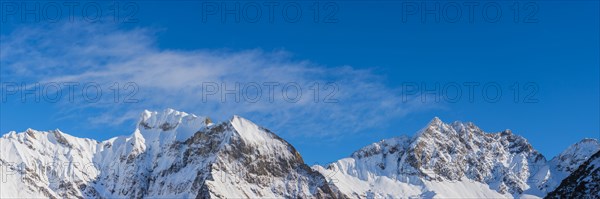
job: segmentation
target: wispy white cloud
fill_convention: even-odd
[[[241,51],[231,51],[220,49],[177,50],[157,48],[155,30],[142,28],[124,29],[112,25],[66,23],[43,27],[23,27],[1,37],[2,43],[0,56],[3,74],[8,74],[8,79],[24,79],[43,82],[97,82],[108,88],[111,83],[119,82],[121,86],[128,82],[134,82],[140,90],[133,96],[140,101],[136,103],[111,103],[112,98],[95,103],[62,104],[63,115],[70,115],[91,108],[96,115],[90,117],[88,122],[99,125],[116,125],[129,121],[135,121],[138,113],[147,108],[173,108],[223,119],[234,114],[245,116],[263,125],[276,129],[283,129],[287,133],[302,136],[330,136],[361,131],[386,122],[393,118],[403,117],[414,112],[431,108],[431,104],[423,104],[417,101],[402,101],[400,90],[386,86],[384,77],[369,70],[357,69],[350,66],[323,66],[307,60],[295,60],[289,51],[268,51],[253,49]],[[269,101],[269,87],[262,87],[262,96],[258,102],[243,100],[235,103],[233,95],[227,95],[227,102],[223,102],[221,97],[213,95],[203,100],[203,82],[225,83],[230,90],[238,81],[242,87],[255,83],[261,85],[274,81],[280,84],[276,89],[274,101]],[[302,87],[302,96],[298,102],[286,102],[281,90],[284,84],[294,82]],[[336,103],[323,103],[334,87],[323,87],[332,81],[337,89],[330,97]],[[314,103],[314,82],[320,83],[319,102]],[[247,87],[252,97],[256,95],[252,87]],[[288,94],[295,95],[293,87]]]

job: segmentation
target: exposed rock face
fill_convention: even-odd
[[[297,151],[288,143],[269,131],[243,118],[236,116],[229,121],[214,125],[210,119],[168,109],[163,113],[147,111],[143,113],[137,129],[131,136],[113,138],[103,142],[73,137],[59,131],[41,132],[30,130],[24,133],[11,132],[0,139],[2,151],[0,159],[3,166],[8,166],[6,182],[1,184],[1,197],[87,198],[230,198],[284,197],[289,198],[344,198],[335,186],[329,185],[323,176],[306,165]]]
[[[358,150],[349,157],[333,163],[325,168],[318,166],[313,167],[326,175],[334,173],[335,183],[344,194],[358,198],[371,197],[379,198],[414,197],[438,197],[442,198],[483,197],[506,198],[527,196],[542,197],[552,190],[571,172],[571,168],[579,166],[600,148],[597,140],[587,139],[572,146],[556,158],[549,162],[522,137],[514,134],[509,130],[496,133],[486,133],[473,124],[456,122],[447,125],[435,117],[428,125],[413,137],[400,137],[384,140]]]
[[[492,183],[496,182],[507,187],[509,193],[520,194],[528,187],[527,182],[532,174],[536,173],[539,165],[543,165],[546,160],[541,154],[534,150],[530,144],[522,137],[512,134],[510,130],[488,135],[471,123],[454,123],[450,125],[444,124],[438,119],[436,119],[415,138],[408,150],[407,159],[408,164],[415,168],[419,168],[420,174],[427,176],[435,180],[446,180],[455,181],[463,179],[467,179],[485,183]],[[423,171],[432,171],[432,175],[428,175]],[[503,189],[498,192],[503,193]]]

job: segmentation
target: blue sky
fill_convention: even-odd
[[[346,156],[363,146],[382,139],[402,135],[412,135],[436,115],[446,122],[458,121],[472,121],[486,131],[495,132],[510,129],[528,139],[534,147],[550,158],[572,144],[586,137],[598,138],[600,134],[599,5],[597,1],[562,1],[518,2],[519,14],[515,20],[515,2],[495,1],[462,1],[457,4],[440,2],[440,9],[447,8],[436,23],[432,14],[422,15],[422,4],[411,1],[362,1],[319,3],[319,19],[315,22],[314,1],[280,2],[275,8],[270,22],[266,1],[240,2],[240,9],[247,8],[237,23],[232,14],[223,19],[222,6],[235,6],[235,2],[177,1],[142,1],[118,5],[121,11],[116,23],[109,2],[98,2],[104,16],[93,23],[84,20],[77,13],[72,22],[66,18],[67,7],[58,3],[64,17],[55,22],[38,13],[41,21],[22,20],[19,9],[16,15],[8,14],[5,5],[1,25],[1,77],[3,93],[0,132],[21,131],[30,128],[41,130],[60,129],[69,134],[101,140],[132,133],[138,116],[144,109],[159,110],[171,108],[224,120],[234,114],[238,114],[272,130],[293,144],[309,163],[326,163]],[[257,103],[226,101],[215,98],[202,101],[202,82],[230,83],[241,82],[243,86],[253,82],[298,83],[305,93],[298,102],[288,102],[279,97],[272,102],[262,100]],[[31,85],[36,82],[47,85],[51,82],[97,82],[104,93],[99,102],[86,102],[76,96],[72,103],[64,96],[56,102],[46,100],[21,102],[19,94],[6,94],[6,88],[16,82]],[[333,103],[324,103],[327,82],[337,86]],[[310,88],[316,81],[320,86],[319,103],[314,103]],[[130,90],[124,89],[129,82],[136,83],[128,89],[137,88],[130,104],[124,102]],[[111,85],[116,82],[121,90],[117,104],[113,100]],[[436,83],[441,88],[431,92],[423,103],[420,90],[435,88]],[[474,89],[473,101],[469,101],[466,84],[479,84]],[[261,17],[254,23],[251,19],[256,5],[262,10]],[[299,6],[303,17],[294,22],[294,6]],[[495,97],[494,86],[499,86],[502,93],[498,101],[488,100]],[[468,17],[468,3],[477,3],[470,21]],[[455,7],[461,9],[461,18],[452,22]],[[495,22],[494,5],[502,11],[501,17]],[[456,84],[462,93],[457,101],[447,99],[456,96]],[[438,102],[432,101],[436,94],[443,99]],[[210,9],[216,5],[219,9],[210,13]],[[488,95],[482,95],[487,84]],[[41,7],[48,6],[47,2],[40,2]],[[125,16],[136,10],[130,19]],[[487,5],[487,15],[481,14]],[[81,6],[91,2],[79,2]]]

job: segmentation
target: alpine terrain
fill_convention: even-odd
[[[306,165],[298,152],[288,143],[269,131],[243,118],[235,116],[229,121],[214,125],[209,119],[169,109],[161,113],[146,111],[142,114],[136,130],[129,136],[116,137],[102,142],[70,136],[58,130],[42,132],[29,129],[22,133],[11,132],[3,136],[0,141],[1,152],[0,160],[4,169],[2,174],[4,178],[0,188],[0,198],[253,198],[297,198],[301,197],[322,198],[338,198],[342,196],[334,186],[330,186],[323,176]]]
[[[600,198],[600,151],[596,153],[584,163],[560,184],[560,186],[546,196],[546,198]]]
[[[365,147],[353,153],[350,157],[339,160],[324,167],[317,165],[312,167],[327,176],[331,176],[331,181],[346,195],[353,198],[396,198],[400,197],[431,198],[541,198],[558,186],[562,180],[574,172],[584,176],[577,178],[575,186],[591,181],[583,190],[587,190],[598,197],[598,179],[598,170],[583,169],[579,167],[594,164],[585,162],[600,149],[599,141],[592,139],[585,139],[573,145],[553,159],[549,161],[529,144],[525,138],[514,134],[509,130],[497,133],[486,133],[472,123],[455,122],[450,124],[443,123],[440,119],[435,118],[413,137],[399,137],[383,140]],[[566,193],[570,192],[570,188],[565,188]],[[596,189],[587,189],[595,185]],[[565,187],[570,185],[560,185]]]
[[[21,133],[9,132],[0,138],[0,163],[1,168],[0,198],[411,198],[600,198],[600,143],[594,139],[586,139],[574,144],[549,161],[528,143],[526,139],[507,130],[496,133],[486,133],[472,123],[455,122],[448,125],[436,117],[424,128],[411,137],[406,136],[387,139],[367,146],[342,159],[325,166],[317,165],[310,167],[305,164],[300,154],[293,146],[270,131],[238,116],[233,116],[229,121],[213,123],[209,118],[169,109],[162,112],[144,111],[132,134],[103,141],[74,137],[58,130],[48,131],[27,130]]]

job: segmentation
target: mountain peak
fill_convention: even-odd
[[[439,117],[435,116],[428,124],[428,126],[439,126],[443,124],[444,124],[442,120]]]
[[[210,119],[170,109],[159,112],[146,110],[142,112],[138,125],[132,135],[115,137],[102,142],[71,136],[58,130],[38,131],[31,129],[18,134],[13,131],[0,139],[0,164],[10,163],[7,168],[12,175],[5,175],[0,198],[177,198],[257,198],[262,197],[285,198],[335,198],[343,196],[334,186],[329,184],[324,176],[312,170],[304,162],[300,154],[293,146],[270,131],[238,116],[211,127],[205,123]],[[44,174],[36,173],[40,163],[44,168]],[[46,166],[47,163],[60,163],[60,166]]]
[[[259,145],[267,143],[270,137],[264,128],[261,127],[249,120],[235,114],[230,121],[230,122],[234,129],[238,132],[241,137],[249,143]]]
[[[556,157],[560,159],[564,159],[567,157],[575,157],[582,156],[578,159],[586,159],[593,154],[600,150],[600,142],[598,142],[598,140],[590,138],[585,138],[580,141],[570,146],[560,154]]]
[[[182,123],[188,123],[195,120],[199,119],[199,117],[193,114],[189,114],[185,112],[178,111],[170,108],[166,108],[163,112],[159,113],[160,112],[154,111],[144,110],[140,117],[138,124],[138,128],[143,129],[159,129],[163,131],[169,131],[173,130],[178,127]],[[206,123],[204,117],[202,122]]]
[[[570,146],[567,150],[567,151],[572,150],[575,152],[584,151],[595,151],[591,153],[595,153],[599,148],[600,150],[600,143],[598,140],[590,138],[585,138],[580,141]]]
[[[585,138],[580,141],[575,144],[587,144],[600,145],[600,143],[597,139],[591,138]]]
[[[414,136],[416,137],[420,137],[425,136],[428,134],[434,133],[440,131],[438,130],[444,128],[445,124],[444,122],[437,117],[434,117],[425,127],[418,131],[418,133]]]
[[[335,184],[350,195],[370,195],[383,198],[391,193],[398,195],[409,195],[422,196],[423,192],[418,190],[429,190],[440,194],[435,197],[458,198],[464,198],[466,195],[454,195],[438,188],[437,185],[429,187],[433,184],[445,184],[449,182],[471,184],[481,184],[488,188],[490,193],[487,197],[498,198],[515,197],[526,191],[538,191],[532,184],[526,184],[531,181],[540,181],[544,178],[538,176],[539,166],[546,164],[546,159],[540,154],[523,138],[507,130],[502,133],[487,133],[471,122],[461,122],[445,123],[435,116],[427,125],[410,139],[387,139],[367,146],[355,152],[351,156],[328,165],[326,173],[324,168],[320,170],[323,174],[336,171],[340,179],[356,179],[356,182]],[[384,190],[379,187],[391,187],[388,182],[399,187],[415,186],[414,193],[408,194],[401,192],[395,193],[396,189]],[[475,199],[484,195],[473,195]],[[361,186],[352,186],[354,183]],[[478,187],[476,190],[484,191]]]

